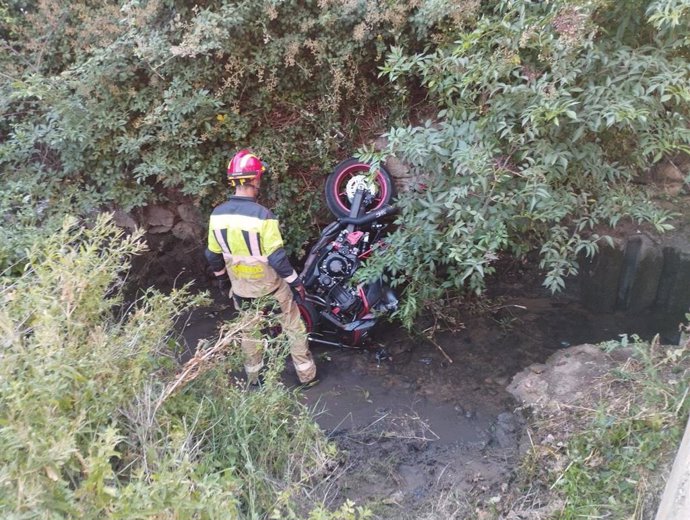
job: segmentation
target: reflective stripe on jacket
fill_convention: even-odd
[[[219,272],[226,268],[232,284],[233,293],[243,297],[254,298],[271,293],[277,289],[283,280],[289,284],[297,282],[297,274],[291,265],[284,249],[278,221],[272,212],[249,197],[231,196],[229,200],[215,208],[210,217],[208,241],[206,256],[213,270]]]

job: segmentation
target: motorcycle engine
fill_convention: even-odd
[[[355,259],[348,255],[343,254],[339,251],[334,251],[327,255],[324,259],[321,265],[322,267],[322,272],[335,279],[339,280],[348,277],[352,274],[354,267]]]
[[[347,311],[357,303],[357,298],[354,292],[345,286],[345,282],[350,279],[357,267],[358,260],[357,255],[358,251],[356,247],[340,242],[337,248],[334,248],[324,256],[318,264],[319,272],[318,280],[320,285],[328,296],[331,304],[338,307],[343,311]]]

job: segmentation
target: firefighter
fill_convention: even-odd
[[[307,384],[315,382],[316,368],[309,348],[305,329],[296,300],[305,298],[305,288],[289,260],[285,252],[277,218],[272,212],[257,202],[263,176],[267,173],[267,165],[250,151],[245,149],[237,153],[228,164],[227,174],[229,183],[235,190],[235,194],[214,209],[210,217],[208,244],[206,256],[215,277],[226,287],[229,278],[230,284],[229,294],[238,310],[246,308],[253,299],[267,295],[275,299],[281,310],[278,319],[289,341],[292,360],[300,383]],[[256,330],[243,333],[241,341],[248,383],[258,385],[260,372],[264,365],[262,351],[263,343],[256,338]]]

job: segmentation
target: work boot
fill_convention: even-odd
[[[263,381],[259,380],[254,380],[250,381],[247,381],[245,388],[245,391],[251,392],[256,391],[260,391],[263,386]]]
[[[261,389],[264,385],[265,381],[264,374],[265,370],[263,369],[255,376],[247,379],[246,386],[246,390],[257,390]]]

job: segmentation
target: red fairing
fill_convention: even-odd
[[[361,239],[364,235],[364,232],[360,231],[356,231],[349,233],[346,238],[349,244],[353,246],[357,244]]]
[[[360,313],[360,317],[364,316],[365,315],[369,312],[370,308],[365,292],[363,288],[363,285],[359,285],[357,288],[360,297],[364,306],[362,312]]]

